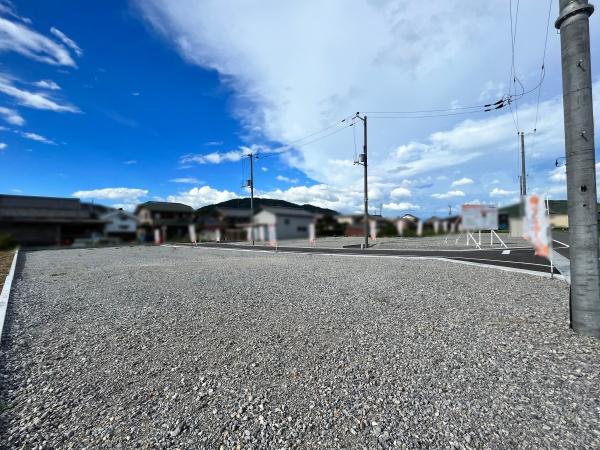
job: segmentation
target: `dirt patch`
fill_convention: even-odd
[[[0,250],[0,291],[2,290],[6,276],[7,276],[11,266],[14,256],[15,250]]]

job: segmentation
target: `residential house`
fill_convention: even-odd
[[[43,197],[12,195],[0,195],[0,234],[9,234],[18,242],[23,245],[70,245],[75,239],[88,238],[102,235],[105,223],[104,221],[94,216],[89,209],[84,207],[78,198]]]
[[[219,241],[223,240],[232,241],[247,240],[247,235],[246,228],[251,219],[252,214],[250,208],[229,208],[217,207],[208,214],[200,215],[196,218],[199,240],[214,240]]]
[[[119,209],[110,209],[100,215],[100,219],[105,222],[104,231],[104,235],[108,237],[115,237],[125,241],[130,241],[135,240],[137,229],[137,218],[134,214],[127,212],[121,208]]]
[[[309,239],[309,228],[315,224],[315,215],[303,209],[280,207],[262,207],[254,216],[253,224],[256,240],[267,240],[271,241],[285,239]]]
[[[193,224],[194,209],[190,206],[179,203],[149,201],[136,206],[135,213],[138,222],[137,229],[139,241],[146,242],[153,241],[158,233],[161,242],[169,240],[184,240],[189,234],[189,226]]]

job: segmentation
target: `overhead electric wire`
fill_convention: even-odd
[[[509,97],[511,100],[509,104],[510,109],[516,129],[517,133],[520,131],[519,122],[517,101],[524,95],[524,89],[519,97],[517,97],[516,88],[516,80],[517,82],[515,63],[515,52],[518,18],[518,13],[520,0],[517,0],[517,4],[514,23],[513,25],[513,11],[512,0],[510,0],[509,3],[510,28],[511,42],[511,70],[509,80]],[[511,103],[514,98],[515,104],[515,108],[514,113]],[[512,93],[514,88],[514,94]]]
[[[535,136],[537,130],[537,126],[540,100],[541,96],[542,84],[544,80],[545,76],[545,59],[547,48],[548,37],[552,5],[554,0],[550,0],[549,3],[547,22],[544,45],[542,60],[541,71],[540,76],[540,80],[538,84],[538,94],[537,101],[535,118],[533,131]]]
[[[335,124],[327,127],[323,129],[318,132],[313,133],[302,138],[292,142],[288,144],[274,149],[268,153],[259,154],[261,158],[276,156],[288,152],[301,147],[312,144],[338,133],[347,128],[354,125],[352,123],[346,124],[335,130],[334,131],[318,137],[307,142],[300,142],[310,137],[315,136],[336,126],[340,126],[344,121],[351,117],[350,115],[344,119],[335,123]]]

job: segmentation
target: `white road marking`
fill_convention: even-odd
[[[507,255],[511,253],[511,251],[509,250],[506,250],[502,251],[502,253],[503,254]]]
[[[553,239],[553,242],[556,242],[564,246],[564,248],[568,248],[571,246],[555,239]]]

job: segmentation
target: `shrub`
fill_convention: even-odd
[[[7,234],[0,234],[0,250],[6,250],[14,248],[17,244],[13,237]]]

